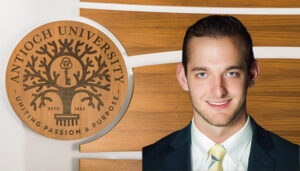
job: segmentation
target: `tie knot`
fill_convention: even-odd
[[[216,144],[210,148],[209,152],[211,155],[212,159],[218,161],[222,161],[224,156],[226,152],[225,148],[221,145],[217,144]]]

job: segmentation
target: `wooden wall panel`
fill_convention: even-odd
[[[130,4],[143,5],[153,5],[174,6],[184,6],[215,7],[280,7],[278,8],[287,7],[300,7],[300,1],[298,0],[245,0],[193,0],[150,0],[152,1],[146,0],[80,0],[83,2],[89,2],[110,3]]]
[[[129,56],[134,55],[159,52],[178,50],[181,50],[183,38],[187,27],[206,15],[198,14],[159,13],[122,11],[104,10],[80,9],[80,15],[91,19],[101,24],[108,29],[118,38],[125,48]],[[300,46],[300,34],[299,30],[300,26],[300,15],[234,15],[238,18],[245,24],[253,38],[254,46]]]
[[[134,69],[135,86],[131,103],[127,112],[115,128],[106,135],[92,142],[80,145],[80,152],[130,151],[140,151],[142,147],[152,143],[172,132],[186,126],[191,118],[192,109],[188,94],[182,91],[177,82],[175,74],[176,64],[167,64],[154,66],[140,67]],[[249,89],[247,100],[247,109],[257,122],[265,128],[291,141],[300,145],[300,73],[300,60],[288,59],[259,59],[261,71],[258,81],[254,88]],[[105,10],[80,9],[80,15],[91,19],[99,23],[108,29],[121,41],[129,56],[143,54],[177,50],[181,50],[182,42],[186,28],[193,23],[206,15],[199,14],[158,13]],[[252,36],[255,46],[300,46],[300,15],[234,15],[244,23]],[[162,1],[158,0],[80,0],[84,2],[115,3],[124,4],[178,6],[219,7],[287,7],[300,8],[300,0],[250,0],[246,1],[240,0],[231,0],[225,1],[213,0],[207,1],[189,0],[185,1],[179,0]],[[92,159],[80,159],[80,171],[86,171],[106,170],[111,171],[119,170],[142,171],[142,162],[138,160],[114,160]]]
[[[188,94],[182,91],[177,81],[175,73],[176,68],[176,64],[166,64],[164,65],[160,65],[134,68],[134,90],[132,100],[128,110],[124,115],[120,122],[108,133],[102,137],[92,142],[80,146],[80,152],[87,152],[118,151],[140,151],[143,146],[153,143],[164,136],[178,129],[182,128],[189,123],[192,117],[192,109]]]
[[[142,164],[141,160],[114,160],[96,159],[80,159],[79,168],[80,171],[142,171]]]
[[[248,112],[265,128],[274,132],[291,141],[300,145],[300,73],[300,59],[259,59],[259,63],[261,67],[261,72],[258,78],[257,84],[252,88],[249,89],[248,96]]]
[[[166,64],[162,65],[150,66],[135,68],[134,70],[135,86],[132,101],[128,110],[118,125],[106,135],[92,142],[80,146],[80,152],[117,151],[140,151],[144,146],[152,143],[174,131],[183,127],[188,124],[192,116],[192,107],[187,93],[181,90],[177,82],[175,74],[176,64]],[[253,116],[255,120],[265,128],[276,133],[293,142],[300,144],[300,114],[300,59],[258,59],[261,69],[259,78],[255,87],[249,89],[247,102],[248,106],[248,112]]]

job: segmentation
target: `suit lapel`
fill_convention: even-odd
[[[248,167],[248,171],[259,171],[263,170],[266,171],[270,171],[275,170],[275,162],[272,158],[268,153],[273,149],[273,144],[270,136],[266,130],[261,127],[251,118],[252,127],[253,131],[253,135],[250,153]],[[183,171],[190,171],[191,169],[191,123],[179,132],[170,144],[172,150],[171,150],[166,159],[166,163],[170,164],[169,166],[170,170]]]
[[[190,150],[191,142],[191,122],[189,125],[180,131],[179,131],[177,135],[170,144],[173,150],[168,154],[168,159],[167,157],[168,163],[170,162],[173,164],[169,167],[171,167],[171,170],[178,170],[190,171],[191,169],[191,154]]]
[[[273,149],[273,145],[272,140],[268,132],[261,127],[251,118],[253,133],[252,143],[250,153],[248,167],[248,171],[261,170],[268,171],[275,170],[275,163],[273,159],[268,155],[269,151]]]

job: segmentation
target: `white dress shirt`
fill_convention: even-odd
[[[251,147],[252,135],[253,134],[252,130],[250,117],[248,115],[246,124],[237,132],[222,143],[226,150],[226,153],[224,157],[222,162],[222,166],[224,171],[247,171],[248,165],[248,161]],[[208,152],[211,147],[216,143],[211,140],[197,129],[194,123],[194,117],[192,121],[191,132],[191,147],[192,171],[207,171],[209,166],[211,162],[209,153]]]

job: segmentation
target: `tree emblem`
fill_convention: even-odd
[[[128,59],[124,49],[114,36],[109,33],[105,28],[97,26],[92,26],[83,22],[63,20],[45,24],[36,28],[26,35],[18,44],[13,51],[7,66],[6,77],[6,82],[7,94],[11,104],[15,112],[22,121],[30,128],[39,134],[51,138],[63,140],[72,140],[86,138],[96,134],[103,135],[114,127],[122,117],[126,110],[129,104],[133,85],[131,67],[127,67],[124,59]]]
[[[111,81],[109,70],[105,61],[101,55],[96,55],[97,51],[93,47],[86,43],[78,40],[75,43],[74,39],[58,39],[58,41],[52,41],[42,45],[36,52],[36,56],[31,54],[31,58],[28,61],[25,68],[23,78],[23,85],[24,91],[34,90],[33,98],[30,104],[35,111],[39,108],[46,106],[47,101],[51,102],[54,100],[49,95],[50,93],[58,95],[61,100],[63,109],[62,108],[62,113],[55,113],[54,118],[56,121],[56,125],[65,126],[72,126],[77,125],[80,117],[79,114],[73,113],[71,111],[73,97],[79,93],[84,94],[80,102],[87,102],[89,107],[96,108],[99,112],[104,104],[101,96],[104,91],[110,91]]]

